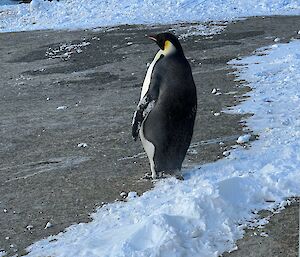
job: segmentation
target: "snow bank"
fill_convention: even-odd
[[[235,241],[243,235],[243,228],[251,223],[261,224],[267,222],[266,220],[257,221],[255,213],[261,209],[272,209],[286,204],[284,197],[300,195],[300,95],[299,91],[300,71],[300,40],[285,44],[275,45],[267,49],[260,49],[258,53],[264,52],[266,55],[253,56],[229,62],[237,67],[239,78],[248,81],[253,89],[249,94],[250,98],[232,111],[243,113],[255,113],[247,122],[254,133],[259,134],[259,140],[253,142],[247,150],[239,146],[226,158],[213,163],[204,165],[187,174],[184,181],[169,179],[158,182],[154,189],[136,198],[130,198],[127,203],[108,204],[92,215],[94,220],[90,223],[71,226],[66,232],[38,242],[29,247],[30,256],[77,256],[126,257],[183,256],[190,257],[199,256],[206,257],[219,256],[223,251],[235,249]]]
[[[93,28],[101,26],[109,26],[123,24],[161,24],[194,21],[223,20],[231,20],[235,18],[259,15],[276,15],[300,14],[300,0],[238,0],[234,1],[230,0],[145,0],[114,0],[110,1],[106,0],[62,0],[58,2],[54,1],[50,2],[42,0],[33,0],[30,5],[26,4],[5,6],[0,6],[0,32],[15,31],[50,29],[72,29]]]

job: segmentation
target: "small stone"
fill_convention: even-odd
[[[210,92],[213,94],[216,94],[217,93],[217,89],[216,88],[212,88],[214,89]]]
[[[26,225],[26,229],[30,231],[32,228],[33,230],[33,226],[32,225],[28,225],[27,227]]]
[[[67,109],[67,106],[61,106],[57,107],[57,110],[63,110]]]
[[[121,197],[126,198],[127,194],[126,192],[121,192],[120,195]]]
[[[47,229],[53,227],[53,224],[49,222],[48,221],[44,228],[45,229]]]
[[[261,232],[260,235],[262,237],[268,237],[269,235],[265,232]]]
[[[80,143],[76,146],[80,147],[85,148],[87,147],[87,144],[85,143]]]

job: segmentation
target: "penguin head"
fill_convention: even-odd
[[[170,33],[161,33],[156,35],[151,35],[147,36],[152,40],[155,41],[162,51],[166,54],[170,53],[177,52],[183,53],[183,51],[180,43],[176,36]]]

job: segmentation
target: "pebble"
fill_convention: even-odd
[[[33,226],[31,225],[29,225],[25,227],[27,228],[25,229],[29,230],[33,229]]]
[[[47,229],[53,227],[53,224],[49,222],[48,221],[44,228],[45,229]]]
[[[121,197],[125,198],[127,195],[127,193],[125,192],[121,192],[120,195]]]
[[[63,110],[67,109],[67,106],[61,106],[57,107],[57,110]]]
[[[261,234],[260,232],[260,236],[264,237],[268,237],[269,236],[266,232],[262,232]]]

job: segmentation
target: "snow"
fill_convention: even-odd
[[[278,212],[290,203],[284,198],[300,195],[300,94],[298,89],[300,78],[300,41],[295,40],[287,44],[280,44],[257,50],[254,55],[240,60],[234,60],[228,63],[236,67],[238,79],[248,81],[253,90],[246,95],[251,96],[240,105],[225,111],[255,114],[247,120],[248,127],[260,137],[246,149],[241,146],[232,149],[229,156],[214,163],[202,165],[186,173],[184,182],[173,178],[157,181],[154,189],[139,196],[134,192],[127,194],[132,196],[128,202],[119,202],[105,205],[92,215],[93,221],[86,224],[73,225],[64,232],[35,243],[28,248],[30,252],[28,256],[89,256],[114,257],[129,256],[133,257],[198,256],[206,257],[219,256],[222,252],[236,249],[235,241],[243,236],[243,228],[257,226],[261,227],[268,222],[268,218],[259,219],[257,212],[262,209]],[[268,236],[262,232],[259,236]],[[273,101],[265,101],[266,97]]]
[[[1,0],[0,5],[0,6],[3,5],[8,5],[17,4],[18,2],[17,1],[9,0]]]
[[[230,151],[225,151],[221,154],[223,154],[223,156],[228,157],[230,155]]]
[[[249,141],[251,137],[251,135],[250,134],[247,134],[239,136],[236,142],[239,144],[243,144],[249,142]]]
[[[128,201],[132,200],[137,197],[138,197],[138,196],[137,192],[129,192],[126,198],[127,201],[128,199]]]
[[[124,1],[114,0],[110,1],[98,0],[67,0],[55,1],[33,0],[30,4],[4,5],[0,7],[0,32],[36,30],[47,29],[73,29],[94,28],[102,26],[111,26],[123,24],[153,24],[186,22],[220,20],[232,20],[241,17],[264,15],[300,15],[300,0],[238,0],[234,1],[230,0],[163,0],[159,1],[155,0],[132,0]]]
[[[56,49],[49,48],[46,53],[45,56],[49,59],[53,59],[58,58],[66,61],[70,59],[71,55],[75,54],[75,53],[79,54],[83,52],[82,48],[83,48],[91,44],[92,43],[88,42],[83,41],[83,42],[76,44],[65,44],[65,43],[61,45]]]

